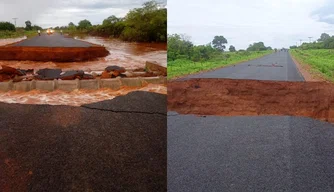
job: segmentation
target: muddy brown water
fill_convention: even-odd
[[[32,68],[37,70],[44,68],[59,68],[65,70],[73,70],[96,71],[103,71],[107,66],[112,65],[116,65],[124,67],[128,69],[144,68],[146,61],[156,61],[162,65],[167,67],[167,45],[159,43],[138,43],[126,42],[116,39],[112,39],[100,37],[84,36],[76,37],[73,38],[86,41],[92,43],[100,45],[104,45],[111,54],[106,57],[97,59],[92,61],[80,62],[67,62],[63,63],[57,62],[46,62],[24,61],[0,61],[0,65],[5,65],[10,66],[15,68],[28,69]],[[16,42],[25,38],[16,38],[14,39],[8,39],[0,40],[0,46]]]
[[[96,44],[103,45],[111,52],[107,57],[98,59],[93,61],[81,62],[70,62],[66,63],[50,62],[18,61],[0,61],[0,65],[7,65],[15,68],[28,69],[34,68],[36,72],[38,69],[49,68],[59,68],[63,70],[73,70],[96,71],[103,71],[108,65],[116,65],[124,67],[128,69],[144,68],[146,61],[156,61],[162,65],[167,66],[167,50],[166,44],[150,43],[131,43],[118,40],[99,37],[85,36],[75,37],[75,38]],[[123,88],[120,90],[116,91],[108,89],[92,91],[82,90],[78,90],[68,93],[69,92],[56,91],[48,93],[36,90],[28,92],[16,92],[12,91],[8,92],[0,92],[0,102],[28,104],[39,104],[66,105],[79,106],[83,104],[87,104],[114,98],[117,96],[124,95],[132,91],[139,91],[137,90],[167,94],[167,90],[166,85],[156,85],[150,84],[142,88]],[[0,39],[0,46],[20,41],[26,38]]]

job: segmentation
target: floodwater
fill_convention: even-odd
[[[61,68],[63,71],[70,70],[99,71],[103,71],[108,65],[116,65],[124,67],[128,69],[144,68],[146,61],[156,61],[162,65],[167,67],[167,48],[166,44],[134,43],[124,42],[116,39],[112,39],[97,37],[85,36],[87,37],[75,37],[78,39],[90,42],[91,43],[103,45],[110,51],[110,55],[104,58],[100,58],[94,61],[61,63],[55,62],[44,62],[22,61],[0,61],[0,65],[7,65],[15,68],[28,69],[35,69],[35,71],[44,68]],[[31,104],[69,105],[76,106],[115,98],[116,96],[125,95],[132,91],[146,91],[164,94],[167,94],[167,90],[166,85],[156,85],[150,84],[142,88],[123,88],[120,90],[116,91],[109,89],[102,89],[93,91],[81,90],[77,90],[69,93],[57,90],[49,93],[36,90],[28,92],[18,92],[14,91],[6,92],[0,92],[0,102],[12,103]],[[14,39],[0,39],[0,46],[20,41],[26,38],[16,38]]]
[[[139,89],[131,88],[124,88],[120,90],[116,91],[109,89],[103,89],[91,91],[85,90],[77,90],[70,92],[66,92],[58,90],[51,92],[46,92],[35,90],[27,92],[19,92],[15,91],[5,92],[0,92],[0,102],[10,103],[31,104],[38,104],[61,105],[80,106],[80,105],[98,102],[100,101],[112,99],[118,96],[125,95],[133,91],[145,91],[163,94],[167,94],[167,87],[164,85],[158,85],[150,84],[146,86]]]
[[[100,37],[84,36],[74,38],[100,45],[104,45],[111,54],[104,58],[99,58],[93,61],[79,62],[69,62],[65,63],[53,62],[46,62],[24,61],[0,61],[0,65],[5,65],[10,66],[15,68],[26,69],[35,69],[36,72],[38,69],[47,68],[59,68],[65,70],[74,70],[95,71],[102,71],[108,66],[112,65],[116,65],[121,66],[127,69],[131,69],[144,68],[146,61],[155,61],[164,66],[167,66],[167,45],[159,43],[136,43],[126,42],[116,39],[112,39]],[[10,39],[0,40],[0,46],[3,45],[13,43],[17,41],[23,40],[25,38],[17,38],[15,39]]]

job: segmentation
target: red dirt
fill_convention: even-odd
[[[290,54],[290,55],[292,59],[296,65],[299,71],[303,76],[306,82],[307,81],[322,81],[331,82],[327,80],[325,80],[327,79],[320,74],[322,73],[317,73],[313,71],[312,70],[311,66],[306,64],[300,64],[300,61],[294,57]]]
[[[187,81],[172,81],[168,83],[168,109],[183,114],[212,115],[228,116],[245,115],[253,116],[260,115],[271,115],[300,116],[309,117],[334,123],[334,85],[326,82],[295,82],[248,80],[216,79],[192,79]]]
[[[107,51],[105,47],[100,46],[88,47],[65,48],[65,47],[20,47],[2,46],[0,49],[0,60],[19,60],[23,61],[27,60],[32,61],[46,61],[65,62],[82,61],[91,60],[100,57],[104,57],[109,55],[109,51]]]

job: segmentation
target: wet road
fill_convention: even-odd
[[[37,47],[91,47],[94,45],[93,44],[86,42],[77,40],[72,38],[68,38],[61,35],[57,33],[50,35],[45,34],[41,34],[41,36],[36,36],[30,39],[24,40],[20,42],[13,45],[11,46],[18,46]]]
[[[267,80],[290,81],[304,81],[304,78],[298,70],[296,66],[288,52],[278,52],[263,57],[258,59],[253,60],[232,66],[222,68],[212,71],[188,76],[181,79],[198,78],[219,78],[242,79]]]
[[[179,115],[173,112],[169,112],[168,118],[168,157],[168,191],[172,192],[223,191],[234,192],[245,191],[286,191],[290,192],[299,191],[317,191],[327,192],[334,190],[334,126],[328,123],[301,117],[278,116],[238,117],[222,117],[214,116],[198,117],[191,115]]]
[[[10,104],[0,103],[0,191],[143,191],[166,191],[167,180],[166,175],[167,154],[166,123],[166,95],[146,92],[133,92],[127,95],[99,103],[86,105],[81,107],[63,106]]]

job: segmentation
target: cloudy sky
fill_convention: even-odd
[[[34,24],[44,27],[60,26],[67,25],[70,21],[76,24],[81,20],[86,19],[90,20],[94,24],[101,24],[104,19],[112,15],[115,15],[122,18],[131,9],[141,7],[143,3],[147,2],[149,0],[0,0],[0,21],[8,21],[14,23],[13,18],[17,18],[17,26],[25,26],[24,21],[29,20]],[[161,2],[166,4],[166,0],[157,0],[157,2]]]
[[[229,45],[233,45],[238,49],[245,49],[250,44],[261,41],[267,46],[271,46],[275,48],[289,47],[291,45],[295,45],[301,39],[308,42],[311,36],[314,40],[318,39],[323,32],[329,33],[330,35],[334,35],[334,0],[204,0],[168,0],[168,33],[171,34],[175,33],[186,34],[191,37],[191,41],[195,44],[206,44],[212,41],[214,35],[223,35],[228,41]]]

